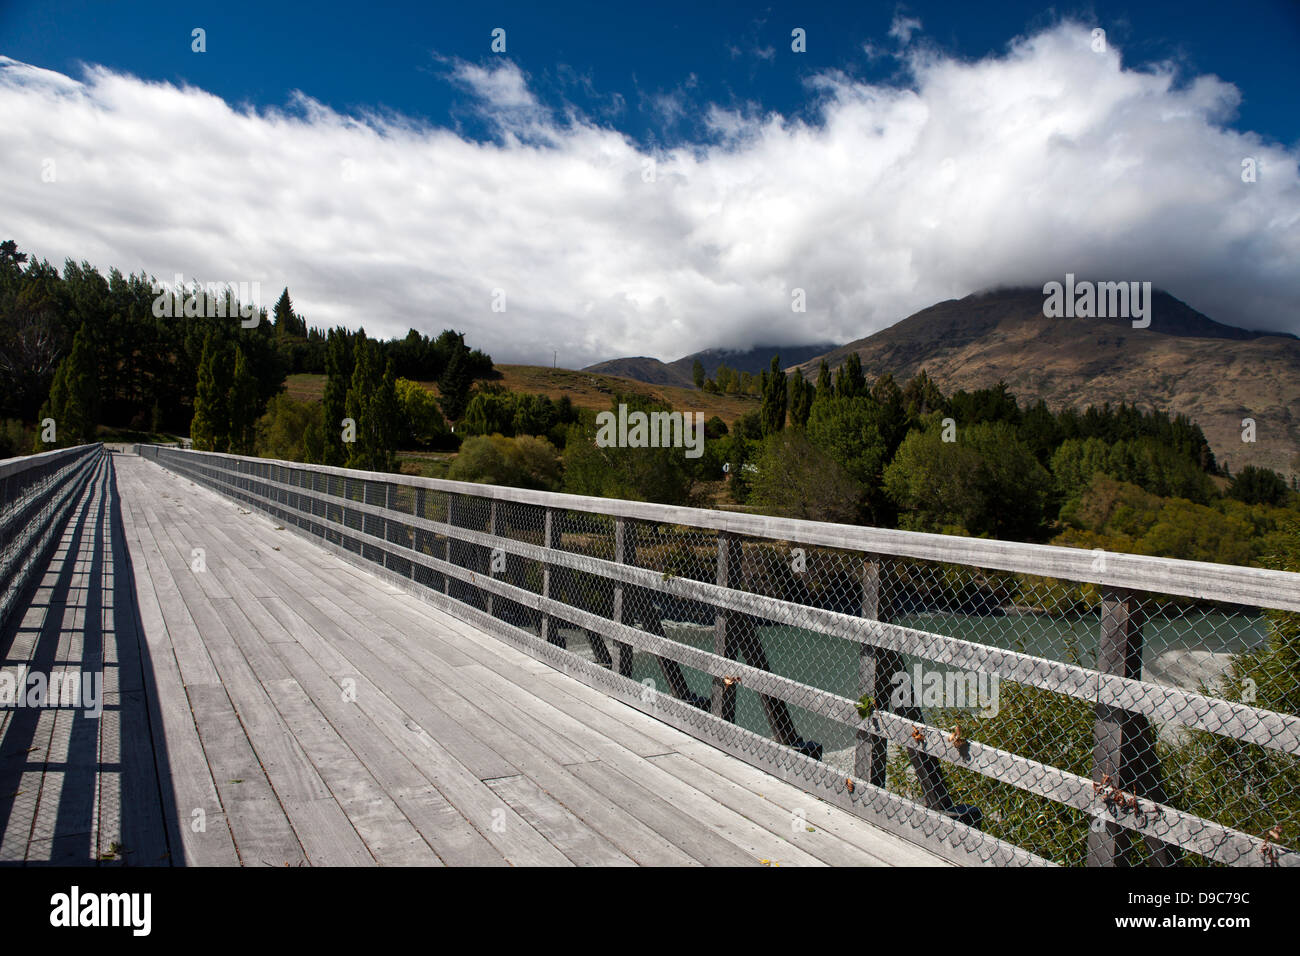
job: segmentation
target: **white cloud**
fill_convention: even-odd
[[[922,24],[919,19],[906,17],[901,14],[896,14],[892,20],[888,36],[899,40],[903,46],[909,44],[913,33],[922,30]]]
[[[809,86],[821,109],[817,123],[693,104],[715,139],[649,154],[620,134],[569,112],[562,120],[541,104],[516,66],[453,63],[452,74],[497,124],[497,141],[482,143],[400,118],[342,116],[303,96],[281,111],[238,110],[210,94],[91,68],[79,81],[0,58],[0,197],[4,235],[40,256],[205,280],[259,281],[268,299],[285,284],[313,325],[344,324],[385,335],[455,326],[500,361],[542,361],[556,347],[564,364],[577,365],[624,354],[676,357],[702,347],[857,338],[936,301],[1002,283],[1038,284],[1065,274],[1151,281],[1222,321],[1293,331],[1300,292],[1300,154],[1221,127],[1239,99],[1235,88],[1209,76],[1178,84],[1170,71],[1124,70],[1116,50],[1092,53],[1087,27],[1066,24],[1018,41],[999,57],[968,63],[909,48],[909,89],[873,85],[827,73]],[[1241,182],[1242,158],[1257,159],[1258,183]],[[794,287],[807,290],[807,314],[789,310]],[[507,313],[490,311],[495,287],[507,291]],[[46,159],[55,160],[56,182],[41,181]],[[655,159],[653,183],[642,175],[649,158]]]

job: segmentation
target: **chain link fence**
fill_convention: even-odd
[[[8,627],[13,616],[22,610],[25,592],[57,539],[67,515],[96,468],[102,465],[103,444],[92,444],[0,461],[0,619],[0,633]]]
[[[196,482],[273,516],[602,690],[955,860],[1080,865],[1297,865],[1300,806],[1300,574],[807,522],[369,473],[143,446],[141,454]]]

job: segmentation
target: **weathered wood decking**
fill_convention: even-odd
[[[0,708],[0,864],[41,864],[448,865],[935,864],[939,859],[700,741],[607,697],[328,553],[256,514],[132,455],[107,457],[79,503],[24,618],[0,640],[0,668],[48,672],[104,670],[104,714],[97,720],[76,708]]]

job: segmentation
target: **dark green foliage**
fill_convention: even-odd
[[[233,375],[233,364],[228,347],[210,332],[205,338],[199,365],[194,406],[194,414],[190,430],[194,449],[205,451],[226,452],[230,451],[230,398]]]
[[[805,426],[808,420],[815,394],[815,387],[805,379],[800,369],[796,368],[794,372],[789,378],[789,397],[790,419],[791,423],[801,427]]]
[[[359,331],[354,344],[353,374],[346,396],[347,417],[355,422],[355,440],[347,445],[347,467],[379,472],[397,471],[396,449],[403,426],[402,410],[397,395],[395,372],[391,361],[381,368],[382,351],[378,343]]]
[[[323,416],[325,443],[324,456],[326,465],[342,466],[347,459],[347,449],[342,439],[343,419],[347,417],[347,394],[354,370],[355,358],[354,335],[343,328],[336,328],[329,331],[326,347],[326,382],[323,401]]]
[[[692,378],[694,383],[697,388],[703,388],[706,377],[705,368],[700,360],[696,359],[693,364],[692,371]]]
[[[298,462],[319,463],[323,453],[323,406],[316,402],[298,402],[282,394],[272,398],[265,413],[256,423],[256,454],[261,457]]]
[[[753,475],[749,501],[767,513],[808,520],[850,522],[859,515],[860,487],[844,469],[808,441],[802,429],[792,428],[773,433],[764,440],[756,460],[757,472]]]
[[[93,441],[97,414],[96,362],[88,331],[83,325],[74,338],[71,352],[58,366],[51,386],[50,397],[40,411],[38,424],[37,451],[55,447],[69,447]],[[56,441],[47,445],[42,441],[43,423],[47,418],[54,420]]]
[[[785,374],[780,367],[779,356],[773,356],[769,369],[763,372],[760,381],[762,400],[760,411],[763,435],[766,436],[782,430],[785,426],[788,394]]]
[[[1275,471],[1249,465],[1242,468],[1234,478],[1227,492],[1230,497],[1248,504],[1281,505],[1287,500],[1289,492],[1285,479]]]
[[[564,449],[564,491],[578,494],[683,505],[691,503],[692,475],[682,448],[599,447],[596,443],[597,432],[594,417],[583,416],[579,423],[569,426]],[[650,401],[642,395],[619,395],[613,397],[610,409],[616,413],[620,404],[626,404],[629,412],[671,411],[671,407]]]
[[[860,355],[855,352],[851,352],[836,374],[834,389],[836,396],[842,398],[853,398],[866,394],[867,389],[865,379],[863,374]]]

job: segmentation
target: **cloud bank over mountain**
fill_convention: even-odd
[[[617,355],[655,355],[669,359],[706,347],[856,339],[937,301],[1001,285],[1034,285],[1066,275],[1151,282],[1217,319],[1257,328],[1300,331],[1295,308],[1300,299],[1300,149],[1225,128],[1240,98],[1236,87],[1212,76],[1181,77],[1173,67],[1126,68],[1118,48],[1095,51],[1089,27],[1069,22],[1011,43],[1001,55],[967,63],[928,45],[922,28],[910,20],[887,54],[899,62],[898,85],[878,85],[835,71],[809,79],[810,120],[694,102],[713,134],[709,140],[652,152],[577,108],[541,102],[523,71],[506,59],[440,62],[497,132],[490,142],[392,114],[342,115],[300,93],[281,110],[261,111],[230,104],[200,89],[152,82],[90,66],[79,80],[0,57],[0,200],[4,237],[59,264],[66,256],[171,280],[176,272],[205,281],[259,281],[268,300],[285,284],[312,325],[344,324],[385,335],[455,326],[500,361],[535,361],[557,349],[562,364],[577,367]],[[806,293],[806,313],[790,310],[796,288]],[[1256,182],[1242,182],[1245,158],[1256,164]]]

